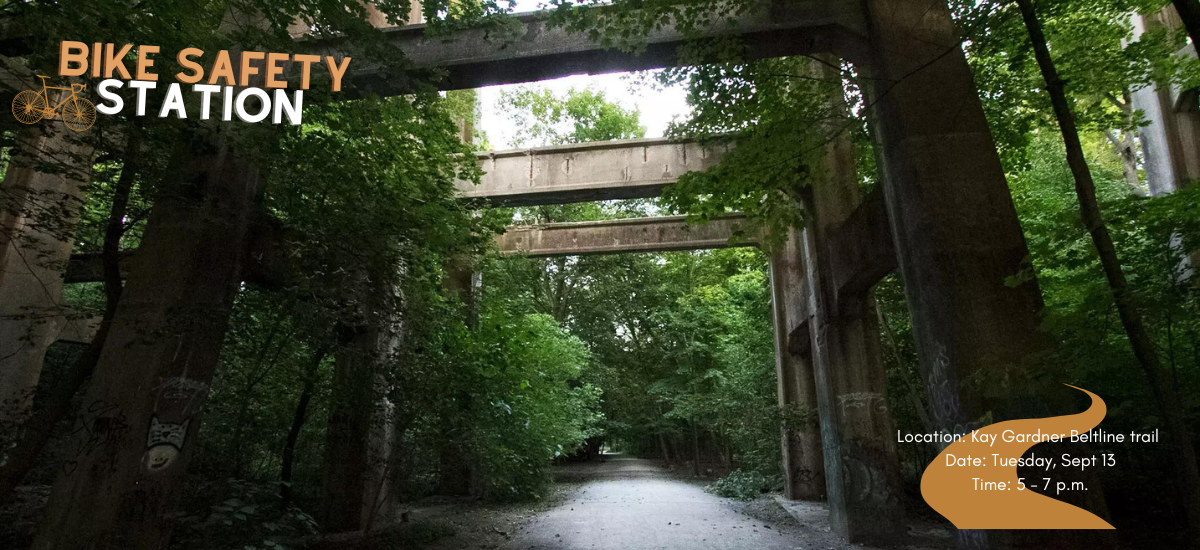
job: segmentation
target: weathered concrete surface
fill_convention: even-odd
[[[853,302],[865,296],[882,279],[896,270],[897,262],[883,194],[877,191],[863,200],[844,222],[827,232],[830,273],[830,283],[833,287],[835,303],[835,308],[840,310],[844,303],[853,307]]]
[[[377,518],[387,517],[391,513],[392,497],[392,473],[390,469],[396,407],[388,399],[382,369],[399,345],[396,320],[371,312],[371,324],[356,327],[338,326],[339,346],[335,356],[335,366],[331,392],[330,418],[326,436],[325,461],[321,521],[323,528],[332,533],[362,530],[372,526]]]
[[[72,232],[80,212],[82,189],[90,172],[86,169],[70,170],[71,165],[90,165],[91,147],[68,142],[68,131],[60,125],[50,125],[45,128],[30,127],[21,134],[0,187],[0,424],[16,420],[27,410],[38,382],[45,350],[64,330],[81,331],[63,304],[61,272],[70,255]],[[40,169],[39,164],[62,165],[64,173]]]
[[[438,83],[442,90],[476,88],[484,86],[538,81],[579,74],[598,74],[660,68],[676,64],[678,47],[689,38],[667,24],[645,35],[645,50],[635,55],[604,46],[584,35],[549,26],[544,11],[515,15],[516,24],[511,31],[496,28],[469,30],[446,37],[426,37],[423,23],[384,30],[392,44],[403,51],[417,74],[435,68],[445,72]],[[743,35],[746,57],[753,59],[838,51],[844,54],[862,51],[862,18],[854,3],[840,0],[808,0],[792,2],[776,2],[768,11],[752,14],[731,25],[721,20],[698,34],[702,36]],[[371,94],[386,96],[412,92],[415,74],[393,72],[365,64],[351,67],[346,79],[351,91],[348,96]],[[338,43],[299,44],[309,46],[325,54],[337,55]]]
[[[1022,416],[1029,408],[1015,397],[1036,387],[1027,373],[1037,353],[1048,348],[1038,327],[1042,301],[1039,287],[1028,263],[1029,253],[988,124],[945,0],[868,0],[873,52],[867,75],[869,101],[880,149],[879,162],[901,277],[904,283],[920,365],[936,429],[961,434],[984,423]],[[1012,544],[1022,547],[1109,547],[1116,538],[1082,531],[963,531],[958,532],[961,547],[986,548]],[[1103,517],[1108,513],[1100,491],[1092,491],[1087,509]],[[1040,542],[1008,540],[1017,537],[1038,537]],[[1047,400],[1046,406],[1063,410]]]
[[[713,220],[705,224],[687,225],[685,217],[676,216],[589,222],[560,223],[537,226],[521,226],[510,228],[508,232],[497,237],[496,242],[502,254],[542,257],[604,254],[635,252],[663,252],[725,248],[733,246],[755,246],[759,243],[754,235],[739,235],[741,227],[745,225],[744,217],[734,216]],[[730,240],[735,234],[739,236],[737,241]]]
[[[158,547],[166,541],[171,528],[162,518],[172,508],[197,441],[195,437],[228,324],[228,317],[241,280],[240,268],[249,238],[254,200],[259,190],[258,173],[219,146],[217,155],[195,159],[179,172],[178,187],[159,198],[149,217],[147,231],[125,287],[115,318],[86,394],[79,424],[103,431],[79,429],[56,482],[33,548],[122,547]],[[103,444],[88,442],[99,433]]]
[[[1170,84],[1157,84],[1134,90],[1131,96],[1132,107],[1143,112],[1147,125],[1140,127],[1138,133],[1143,145],[1146,176],[1151,195],[1160,196],[1168,194],[1200,178],[1200,107],[1197,90],[1182,90],[1179,86]],[[1164,27],[1178,29],[1182,24],[1174,8],[1168,5],[1163,11],[1152,15],[1132,15],[1131,19],[1134,28],[1133,39],[1138,40],[1147,30]],[[1193,57],[1197,55],[1195,47],[1188,44],[1179,54]]]
[[[788,499],[823,500],[826,496],[825,468],[819,424],[816,413],[817,405],[816,389],[810,348],[794,351],[790,349],[789,338],[792,330],[807,322],[812,315],[812,306],[800,256],[801,234],[792,229],[785,244],[770,256],[770,273],[778,397],[779,407],[805,414],[809,423],[782,427],[782,459],[785,478],[784,494]]]
[[[886,378],[881,355],[880,332],[869,287],[861,289],[861,294],[840,301],[833,275],[832,234],[845,224],[860,202],[855,168],[854,149],[848,134],[841,132],[827,144],[817,173],[823,175],[804,190],[804,203],[810,223],[801,236],[799,262],[807,283],[812,314],[808,323],[825,468],[831,528],[852,542],[894,543],[905,535],[905,519],[898,459],[886,389]],[[831,109],[843,109],[841,94],[831,91]],[[826,68],[814,66],[817,73],[826,77],[835,76]]]
[[[462,180],[456,185],[464,199],[485,199],[494,206],[525,206],[653,197],[658,196],[666,185],[673,183],[684,173],[706,170],[716,165],[730,146],[717,144],[706,146],[693,142],[673,142],[664,138],[613,141],[504,151],[482,152],[478,154],[479,166],[486,172],[478,186]]]
[[[959,387],[976,374],[998,374],[1021,363],[1028,354],[1043,348],[1036,321],[1042,305],[1039,288],[1025,264],[1029,254],[993,140],[945,0],[870,0],[874,55],[870,78],[883,178],[883,184],[901,275],[905,283],[921,367],[939,429],[965,430],[999,404],[982,399],[980,391]],[[1022,284],[1010,285],[1010,278],[1027,276]]]

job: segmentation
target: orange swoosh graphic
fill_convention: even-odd
[[[948,446],[924,472],[921,483],[921,492],[927,503],[960,529],[1114,529],[1109,523],[1085,509],[1027,490],[1019,490],[1016,460],[1037,443],[1028,441],[1005,441],[1003,435],[1055,434],[1067,440],[1073,430],[1083,434],[1098,426],[1106,414],[1106,405],[1099,396],[1080,388],[1075,388],[1088,394],[1092,401],[1090,408],[1080,414],[1046,418],[1005,421],[982,428],[974,432],[980,441],[972,441],[971,433]],[[1041,477],[1059,478],[1067,467],[1059,460],[1062,456],[1053,456],[1057,466],[1036,479],[1026,479],[1025,483],[1039,486],[1044,482]],[[985,482],[1003,483],[1004,489],[978,490],[976,484]],[[967,465],[947,465],[948,454],[960,464],[962,460],[981,461]]]

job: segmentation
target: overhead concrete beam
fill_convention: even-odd
[[[635,54],[607,47],[585,34],[550,25],[548,10],[511,15],[513,23],[466,30],[445,36],[426,36],[427,23],[381,29],[389,43],[401,51],[409,62],[404,68],[391,68],[363,62],[352,64],[344,80],[348,88],[337,99],[350,99],[369,95],[390,96],[414,92],[418,83],[433,80],[440,90],[467,89],[493,85],[533,82],[580,74],[602,74],[662,68],[678,64],[678,47],[694,39],[741,35],[747,60],[831,52],[852,60],[865,59],[866,26],[857,3],[838,0],[775,1],[769,9],[739,17],[737,21],[719,21],[694,34],[686,34],[667,24],[646,34],[643,48]],[[28,30],[12,24],[0,26],[0,55],[16,57],[29,55]],[[345,55],[344,39],[317,39],[302,37],[296,40],[297,50],[338,57]],[[611,7],[580,8],[604,10]]]
[[[674,182],[685,173],[710,169],[716,165],[731,146],[727,144],[702,145],[695,142],[674,142],[661,138],[601,142],[505,151],[478,153],[479,164],[485,173],[478,186],[466,181],[459,181],[457,186],[464,199],[484,199],[496,206],[525,206],[653,197],[660,195],[665,186]]]
[[[833,52],[849,59],[863,58],[866,30],[858,3],[841,0],[776,1],[770,9],[740,17],[736,22],[719,21],[691,37],[668,25],[650,31],[645,37],[645,49],[634,54],[607,47],[585,35],[550,25],[548,12],[533,12],[513,15],[514,26],[466,30],[449,36],[427,37],[425,23],[384,29],[389,42],[402,51],[411,63],[411,69],[398,71],[364,63],[351,66],[347,80],[353,96],[373,94],[388,96],[411,92],[415,80],[430,76],[432,68],[441,71],[435,82],[441,90],[478,88],[484,86],[539,81],[580,74],[601,74],[661,68],[676,65],[678,47],[693,38],[741,35],[747,60]],[[299,44],[329,55],[337,55],[341,45],[335,41],[317,42],[301,39]],[[600,7],[584,9],[612,9]]]
[[[287,236],[281,222],[261,215],[255,220],[250,233],[245,262],[242,272],[244,282],[266,289],[277,289],[293,283],[295,279],[294,265],[287,251]],[[77,253],[71,255],[62,276],[64,284],[92,283],[103,282],[104,277],[102,256],[98,253]],[[135,250],[121,251],[119,259],[120,270],[122,279],[126,278],[139,252]]]
[[[502,255],[523,255],[533,257],[548,257],[643,252],[663,252],[758,246],[757,239],[750,235],[740,236],[746,223],[743,217],[737,215],[711,221],[706,224],[689,226],[683,216],[551,224],[510,228],[508,232],[497,237],[496,241]],[[730,240],[735,236],[739,236],[737,241]]]

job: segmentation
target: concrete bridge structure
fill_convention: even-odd
[[[732,25],[719,24],[701,34],[742,36],[748,58],[808,55],[852,63],[863,81],[877,148],[881,193],[865,200],[859,197],[852,150],[845,134],[827,144],[821,179],[804,190],[808,223],[770,254],[780,402],[816,411],[817,423],[782,436],[789,498],[828,498],[832,528],[851,541],[894,541],[905,534],[904,508],[870,288],[886,273],[898,272],[903,280],[934,429],[959,432],[972,428],[989,412],[1002,419],[1011,403],[966,382],[1023,368],[1026,357],[1044,348],[1037,321],[1042,300],[1036,280],[1026,276],[1028,252],[993,140],[945,0],[781,1]],[[169,200],[156,205],[149,222],[142,260],[133,260],[122,303],[96,372],[105,374],[134,344],[148,368],[121,373],[120,387],[154,387],[160,376],[177,376],[169,349],[199,349],[192,370],[211,376],[225,324],[219,319],[158,340],[134,331],[142,316],[200,307],[220,312],[256,260],[256,225],[248,221],[258,176],[231,154],[196,162],[196,179],[215,200],[197,209]],[[689,38],[669,26],[649,34],[643,54],[623,53],[549,24],[541,14],[518,15],[514,33],[468,30],[450,37],[428,38],[421,24],[384,30],[413,63],[403,73],[358,65],[346,80],[354,94],[401,95],[434,70],[443,70],[442,90],[534,81],[562,76],[661,68],[677,63],[677,48]],[[709,168],[720,156],[694,145],[649,141],[482,155],[488,175],[479,187],[462,189],[469,198],[513,205],[652,196],[682,172]],[[503,249],[542,255],[701,248],[728,244],[734,219],[686,230],[675,218],[514,230],[500,240]],[[110,501],[124,496],[100,489],[118,482],[72,477],[72,493]],[[987,532],[959,532],[962,547],[985,548],[994,543]],[[336,54],[339,43],[299,39],[298,47]],[[375,494],[365,489],[341,506],[370,507]],[[117,507],[83,502],[74,505],[103,511]],[[202,257],[204,277],[188,276]],[[168,489],[179,481],[173,477],[154,482]],[[149,417],[151,410],[130,410],[135,418]],[[31,178],[11,171],[6,178]],[[156,407],[152,398],[137,405]]]
[[[836,501],[826,477],[828,467],[848,474],[839,478],[856,491],[844,505],[872,509],[876,519],[902,520],[897,452],[890,439],[891,421],[884,390],[885,378],[869,290],[896,267],[887,215],[880,194],[861,204],[855,199],[857,182],[847,136],[841,136],[829,149],[829,166],[835,170],[814,196],[824,210],[845,209],[845,220],[839,220],[826,249],[829,298],[856,313],[853,331],[818,333],[813,265],[817,262],[811,230],[792,231],[786,244],[770,255],[779,406],[810,411],[814,424],[794,427],[782,434],[788,498]],[[710,149],[695,143],[674,143],[664,140],[632,140],[480,154],[484,169],[491,169],[479,186],[461,188],[464,196],[499,204],[546,204],[645,197],[692,170],[703,170],[719,162],[726,146]],[[683,217],[644,218],[512,227],[496,241],[501,253],[537,257],[708,249],[762,244],[744,217],[733,214],[699,225],[688,225]],[[829,447],[838,454],[844,439],[857,447],[847,456],[823,453],[821,426],[829,427]],[[819,386],[814,375],[814,349],[818,359],[845,372],[828,375]],[[844,355],[826,351],[829,333],[848,339]],[[843,205],[828,204],[831,197],[849,197]],[[856,512],[844,510],[848,526],[854,524]],[[817,390],[832,402],[821,408]],[[596,171],[574,171],[573,166],[598,167]]]

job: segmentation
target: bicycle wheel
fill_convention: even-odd
[[[13,101],[12,110],[15,118],[20,122],[26,124],[32,124],[42,119],[46,106],[46,102],[42,95],[30,90],[25,90],[18,93]]]
[[[89,100],[81,98],[74,98],[63,106],[62,116],[65,124],[72,130],[78,132],[86,130],[92,126],[96,118],[96,111],[94,105]]]

